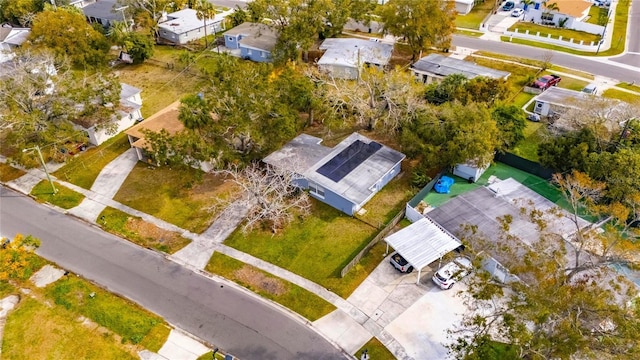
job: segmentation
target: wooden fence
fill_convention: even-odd
[[[344,277],[355,265],[359,263],[361,259],[365,256],[372,247],[380,241],[397,225],[399,221],[403,219],[405,214],[405,210],[404,208],[372,239],[342,270],[341,271],[341,277]]]

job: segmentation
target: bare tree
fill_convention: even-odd
[[[241,189],[240,197],[232,200],[240,203],[249,209],[242,231],[247,232],[259,225],[268,226],[275,233],[282,229],[296,217],[308,214],[310,207],[308,194],[296,186],[296,181],[300,179],[299,175],[292,171],[275,167],[270,165],[260,166],[255,163],[242,169],[235,165],[217,172],[228,177],[232,181]]]

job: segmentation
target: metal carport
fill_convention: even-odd
[[[460,241],[434,221],[426,217],[415,222],[409,226],[390,235],[385,238],[387,245],[387,254],[389,245],[396,251],[416,269],[418,269],[418,278],[417,283],[419,283],[422,268],[439,259],[451,251],[461,246]]]

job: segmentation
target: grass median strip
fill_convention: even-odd
[[[601,96],[620,100],[626,102],[630,103],[634,103],[640,101],[640,96],[627,92],[613,88],[612,88],[605,90]]]
[[[361,349],[356,352],[355,357],[359,360],[366,349],[368,355],[370,359],[381,360],[392,360],[397,359],[377,338],[373,337],[364,345],[363,345]]]
[[[167,253],[172,254],[189,244],[191,240],[186,238],[175,232],[162,229],[137,217],[133,216],[114,208],[108,207],[99,215],[97,223],[110,232],[121,236],[139,245],[148,248],[152,248]]]
[[[296,285],[249,265],[220,253],[215,252],[204,270],[220,275],[241,285],[255,292],[263,297],[270,299],[299,314],[312,322],[335,310],[334,306],[318,296]]]
[[[139,345],[147,336],[158,336],[152,330],[156,325],[165,323],[161,318],[148,312],[131,302],[106,291],[82,279],[72,276],[67,276],[48,286],[45,290],[47,296],[53,299],[55,303],[78,315],[88,318],[122,337],[123,343],[128,342]],[[156,343],[156,340],[146,340],[147,342]]]
[[[42,180],[32,189],[31,194],[33,196],[40,202],[46,202],[64,209],[69,209],[79,205],[84,198],[84,195],[76,192],[56,182],[54,184],[57,191],[54,195],[51,185],[48,180]]]
[[[20,177],[26,173],[24,171],[13,167],[5,163],[0,163],[0,181],[3,182],[8,182],[16,179]]]
[[[9,313],[4,331],[2,347],[2,356],[6,359],[109,359],[117,360],[124,359],[137,359],[136,352],[126,349],[112,337],[105,333],[96,332],[83,325],[74,314],[62,308],[55,306],[51,306],[25,295],[13,311]]]

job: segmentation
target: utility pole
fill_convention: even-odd
[[[58,193],[51,178],[45,163],[39,146],[37,144],[35,147],[24,149],[21,151],[24,153],[28,151],[35,150],[38,154],[39,159],[47,177],[48,181],[49,181],[53,191],[53,195],[54,194]]]

